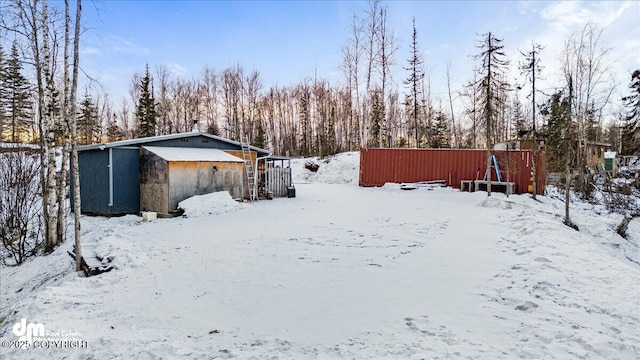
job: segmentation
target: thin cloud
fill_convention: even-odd
[[[166,65],[168,69],[172,74],[180,76],[189,73],[188,69],[176,63],[168,63]]]
[[[139,45],[132,41],[113,35],[108,36],[108,41],[110,50],[117,52],[121,52],[134,55],[150,55],[150,50],[143,46]]]
[[[100,49],[93,47],[83,47],[80,51],[81,54],[84,55],[97,55],[101,54],[101,53]]]

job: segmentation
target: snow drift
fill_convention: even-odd
[[[338,154],[322,159],[316,157],[305,159],[296,159],[292,160],[293,180],[294,184],[303,183],[319,183],[342,184],[348,184],[357,185],[359,178],[359,152],[347,152]],[[305,168],[305,164],[310,162],[319,166],[317,171],[313,172]]]
[[[209,216],[212,215],[217,215],[240,210],[244,206],[232,198],[228,191],[223,191],[206,194],[193,196],[178,203],[178,208],[185,211],[184,216],[192,218]]]

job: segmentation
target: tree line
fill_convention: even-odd
[[[220,70],[206,67],[190,79],[174,76],[164,64],[150,65],[132,77],[128,96],[116,104],[107,94],[86,89],[77,106],[79,140],[81,144],[190,131],[196,119],[202,131],[237,140],[246,135],[251,142],[280,154],[295,156],[325,155],[367,147],[419,147],[491,148],[493,144],[516,139],[519,133],[534,128],[533,117],[538,113],[545,125],[537,130],[549,137],[555,133],[549,130],[549,117],[542,111],[555,95],[526,90],[530,97],[537,93],[541,102],[524,105],[520,100],[521,86],[507,76],[510,66],[523,66],[530,54],[523,53],[521,64],[509,64],[499,37],[491,32],[478,36],[478,48],[474,56],[476,65],[466,86],[460,89],[451,89],[447,68],[448,101],[434,101],[414,21],[408,57],[398,54],[397,38],[388,25],[386,7],[376,0],[369,2],[366,10],[352,15],[349,37],[342,48],[343,61],[340,65],[345,79],[337,85],[309,76],[290,86],[266,86],[257,70],[247,70],[239,64]],[[614,88],[611,82],[609,51],[600,41],[602,31],[589,22],[581,32],[566,40],[561,62],[564,72],[574,77],[574,102],[576,130],[581,146],[590,141],[611,143],[613,149],[622,149],[624,153],[633,153],[633,128],[625,112],[614,122],[604,123],[603,109],[610,103]],[[8,56],[0,48],[2,79],[0,90],[4,95],[1,127],[3,141],[37,141],[38,131],[34,86],[21,74],[21,64],[29,61],[21,58],[15,41]],[[401,64],[407,75],[404,79],[393,79],[391,68]],[[461,115],[454,112],[454,99],[458,99],[457,108],[463,108]],[[557,85],[557,90],[567,92],[567,83]],[[538,50],[538,63],[543,55]],[[627,112],[634,110],[630,104]]]

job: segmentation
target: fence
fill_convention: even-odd
[[[273,192],[274,197],[287,197],[287,189],[291,184],[291,168],[289,167],[285,168],[281,167],[270,167],[265,170],[265,190],[268,192]]]

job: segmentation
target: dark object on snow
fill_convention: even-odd
[[[616,231],[621,237],[626,238],[626,232],[628,228],[629,222],[629,217],[625,216],[619,225],[617,226]]]
[[[295,198],[296,194],[295,188],[294,186],[291,186],[287,187],[287,197],[290,198]]]
[[[312,172],[317,172],[319,168],[319,164],[309,161],[308,160],[305,164],[305,168],[311,171]]]
[[[85,274],[88,277],[101,274],[102,273],[111,271],[114,268],[110,265],[102,266],[89,266],[86,261],[84,257],[81,257],[81,266],[82,270]],[[74,252],[70,251],[66,251],[74,260],[75,262],[75,249]]]
[[[579,229],[578,225],[572,222],[568,222],[568,223],[565,221],[563,221],[564,224],[569,227],[575,229],[573,230],[579,231]]]
[[[435,180],[431,181],[424,181],[412,183],[401,183],[400,185],[400,189],[403,190],[414,190],[418,188],[425,188],[428,190],[433,190],[434,188],[441,187],[446,187],[446,180]]]

